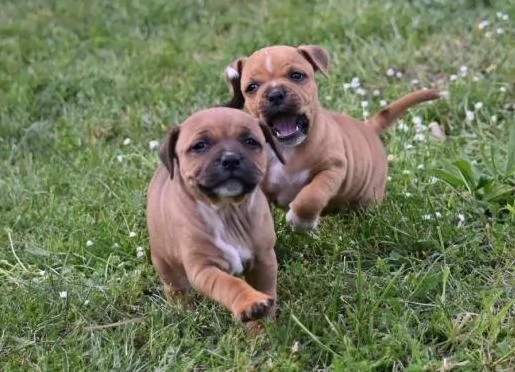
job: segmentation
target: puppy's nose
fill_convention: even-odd
[[[268,100],[271,105],[276,106],[280,105],[283,101],[285,97],[285,93],[282,89],[276,88],[271,90],[268,94]]]
[[[224,170],[228,170],[230,171],[239,168],[241,161],[241,157],[237,154],[233,152],[225,152],[222,156],[220,161],[221,165]]]

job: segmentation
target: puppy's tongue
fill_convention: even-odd
[[[292,135],[298,131],[297,125],[297,121],[295,117],[284,117],[278,118],[273,120],[272,127],[278,137],[286,137]]]

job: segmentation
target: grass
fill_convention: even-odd
[[[447,169],[449,160],[467,159],[506,188],[514,185],[512,172],[488,173],[491,149],[498,165],[509,155],[509,128],[514,126],[515,1],[331,1],[173,1],[157,0],[137,1],[5,0],[0,3],[0,365],[1,371],[164,370],[304,371],[309,370],[362,371],[510,371],[515,369],[515,241],[513,193],[497,202],[459,185],[452,187],[434,178],[434,169]],[[411,80],[449,90],[450,100],[415,108],[403,117],[407,132],[399,124],[385,135],[388,152],[393,155],[387,201],[361,216],[350,214],[325,219],[320,232],[307,236],[293,234],[285,224],[283,212],[274,211],[278,239],[280,319],[261,336],[251,339],[226,311],[206,299],[194,313],[165,301],[149,259],[144,210],[146,187],[157,162],[156,150],[149,150],[149,141],[162,139],[168,127],[195,111],[225,100],[229,94],[221,74],[227,63],[260,47],[277,43],[322,45],[331,52],[330,79],[319,78],[321,100],[325,106],[361,117],[361,101],[369,100],[371,113],[379,108],[379,99],[391,100],[413,89]],[[447,141],[415,141],[414,116],[419,116],[424,124],[436,120],[447,128]],[[358,76],[368,95],[363,98],[343,85]],[[400,78],[386,76],[389,67],[403,72]],[[137,247],[144,247],[145,258],[137,258]],[[480,31],[478,23],[489,19],[490,25]],[[467,120],[466,110],[475,112],[474,120]],[[460,66],[467,66],[467,76],[460,75]],[[369,94],[379,88],[381,97]]]

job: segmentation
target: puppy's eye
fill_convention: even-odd
[[[300,81],[304,79],[305,78],[305,74],[302,74],[304,73],[294,71],[290,73],[290,78],[295,81]]]
[[[206,141],[202,140],[193,144],[189,149],[192,152],[200,153],[206,151],[209,147],[209,143]]]
[[[260,143],[253,138],[252,137],[248,137],[244,139],[244,143],[246,146],[256,148],[261,146]]]
[[[258,88],[258,84],[256,83],[250,83],[246,88],[246,90],[244,90],[248,93],[252,93],[255,92]]]

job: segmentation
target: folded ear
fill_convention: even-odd
[[[284,165],[285,163],[284,159],[282,155],[278,150],[275,142],[271,132],[269,128],[266,124],[260,122],[260,126],[264,135],[266,142],[268,143],[280,162]]]
[[[227,67],[224,72],[224,76],[226,81],[229,86],[232,93],[232,96],[230,100],[217,106],[221,107],[226,107],[238,109],[243,109],[245,101],[243,93],[241,89],[241,75],[246,58],[242,57],[237,59]]]
[[[315,45],[302,45],[297,48],[300,53],[304,56],[313,67],[315,71],[320,71],[327,78],[327,70],[329,63],[329,56],[327,50],[319,46]]]
[[[164,142],[161,146],[159,150],[159,157],[161,161],[166,167],[170,174],[170,178],[173,179],[174,173],[174,160],[177,158],[175,149],[176,145],[179,135],[180,130],[179,126],[174,126],[169,132]]]

